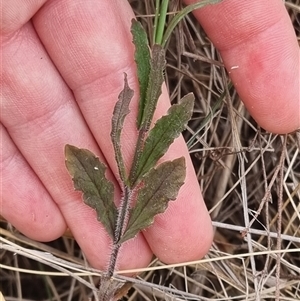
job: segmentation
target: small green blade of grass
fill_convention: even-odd
[[[155,43],[156,39],[156,35],[158,23],[158,21],[160,14],[160,0],[156,0],[155,3],[155,14],[153,27],[152,40],[152,47]]]
[[[156,10],[155,22],[154,33],[154,44],[158,44],[161,45],[165,27],[166,21],[167,12],[168,10],[169,0],[162,0],[160,4],[160,1],[156,1],[156,5],[160,8]]]
[[[194,10],[202,8],[207,5],[214,4],[216,4],[222,1],[223,0],[203,0],[203,1],[188,5],[177,14],[174,16],[167,28],[162,39],[160,44],[164,47],[166,46],[166,43],[173,31],[179,22],[188,14]]]

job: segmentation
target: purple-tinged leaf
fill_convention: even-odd
[[[143,179],[143,187],[138,192],[136,205],[130,210],[130,214],[126,230],[120,241],[122,243],[127,240],[136,236],[139,232],[152,224],[156,215],[165,211],[170,200],[175,200],[178,194],[180,187],[183,185],[186,173],[185,159],[182,157],[172,161],[168,161],[161,164],[156,168],[151,169],[147,175]]]
[[[119,95],[118,100],[115,106],[112,119],[111,141],[112,141],[115,153],[116,162],[119,170],[120,177],[123,182],[126,182],[126,174],[125,167],[121,150],[121,143],[120,139],[125,117],[129,112],[129,105],[134,93],[132,89],[128,85],[127,76],[125,72],[124,79],[124,87]]]
[[[66,145],[65,150],[66,166],[71,176],[74,183],[75,190],[79,190],[83,192],[83,199],[86,204],[96,210],[98,220],[102,223],[110,236],[114,240],[115,219],[116,221],[117,211],[114,202],[114,184],[105,177],[106,166],[102,163],[99,160],[92,152],[86,149],[80,149],[74,146]]]

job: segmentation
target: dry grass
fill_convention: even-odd
[[[168,46],[166,75],[172,101],[176,102],[185,93],[192,91],[197,95],[194,116],[185,135],[204,196],[215,226],[215,237],[213,246],[204,260],[173,266],[165,266],[158,261],[154,261],[149,269],[144,270],[124,300],[292,300],[300,300],[300,133],[283,136],[277,136],[260,129],[245,109],[235,90],[229,87],[229,79],[223,67],[217,52],[193,18],[189,15],[176,30]],[[32,241],[16,232],[5,222],[1,222],[1,290],[6,300],[88,300],[92,295],[95,279],[91,269],[87,269],[83,256],[73,239],[66,236],[49,244],[43,244]],[[137,15],[151,34],[154,9],[150,1],[131,1]],[[300,0],[292,0],[285,2],[298,36],[300,36]]]

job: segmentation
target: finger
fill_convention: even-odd
[[[40,43],[32,26],[28,23],[20,29],[19,33],[10,40],[6,42],[2,49],[3,67],[1,71],[2,110],[1,121],[16,145],[41,181],[40,186],[36,187],[37,191],[41,189],[41,184],[45,187],[52,198],[58,205],[70,229],[92,265],[103,269],[108,264],[110,240],[106,232],[97,220],[94,210],[83,204],[80,194],[74,192],[71,180],[64,165],[64,145],[68,143],[81,147],[85,147],[90,149],[105,161],[76,104],[73,99],[73,95],[53,65],[45,50]],[[132,241],[132,250],[121,256],[120,267],[128,267],[132,268],[147,265],[151,258],[151,253],[146,242],[141,238]],[[112,174],[108,172],[107,176],[118,187]],[[22,230],[23,217],[21,217],[20,228]],[[18,173],[11,176],[17,179]],[[49,227],[48,232],[54,231]],[[33,232],[39,229],[32,229]],[[32,236],[37,235],[32,232]]]
[[[299,49],[296,37],[289,17],[284,6],[284,2],[277,0],[271,2],[258,0],[248,1],[227,0],[215,5],[208,6],[203,9],[195,11],[195,16],[200,22],[214,44],[219,50],[232,81],[250,113],[262,127],[269,131],[277,133],[287,133],[300,128],[299,77]],[[192,0],[186,0],[186,3],[196,2]]]
[[[127,2],[107,1],[91,1],[87,4],[71,5],[72,1],[64,1],[58,6],[54,6],[47,3],[40,11],[34,19],[34,26],[52,59],[68,84],[72,89],[83,114],[111,169],[117,175],[117,169],[110,140],[110,125],[113,109],[118,96],[123,87],[123,73],[127,72],[130,86],[137,92],[137,84],[135,66],[133,59],[133,47],[129,27],[133,15]],[[145,236],[155,254],[164,261],[171,262],[198,258],[204,255],[210,245],[212,237],[211,223],[207,213],[184,141],[181,137],[175,143],[165,159],[171,159],[184,155],[187,161],[187,175],[185,187],[181,191],[177,202],[172,202],[166,213],[157,217],[154,226],[145,231]],[[125,123],[122,140],[122,146],[127,168],[132,159],[136,136],[135,118],[137,109],[137,96],[135,95],[131,105],[131,114]],[[170,104],[166,91],[159,101],[156,117],[165,113]]]
[[[12,0],[8,1],[1,1],[1,13],[0,26],[0,30],[2,37],[9,36],[20,28],[32,18],[32,17],[38,10],[47,0]]]
[[[62,235],[66,229],[66,224],[60,211],[34,172],[30,167],[22,155],[18,150],[10,138],[4,127],[0,124],[1,150],[0,154],[1,194],[0,206],[1,210],[1,215],[13,225],[27,235],[29,235],[34,239],[42,241],[46,241],[53,240]]]

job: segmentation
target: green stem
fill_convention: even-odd
[[[157,29],[158,21],[160,13],[160,0],[156,0],[155,7],[155,15],[153,28],[152,45],[153,46],[156,42]]]
[[[164,32],[165,25],[166,23],[166,19],[168,8],[169,0],[162,0],[161,6],[160,4],[159,7],[159,15],[155,30],[155,36],[154,43],[157,44],[161,45]],[[156,3],[156,5],[158,1],[159,2],[158,0]]]

